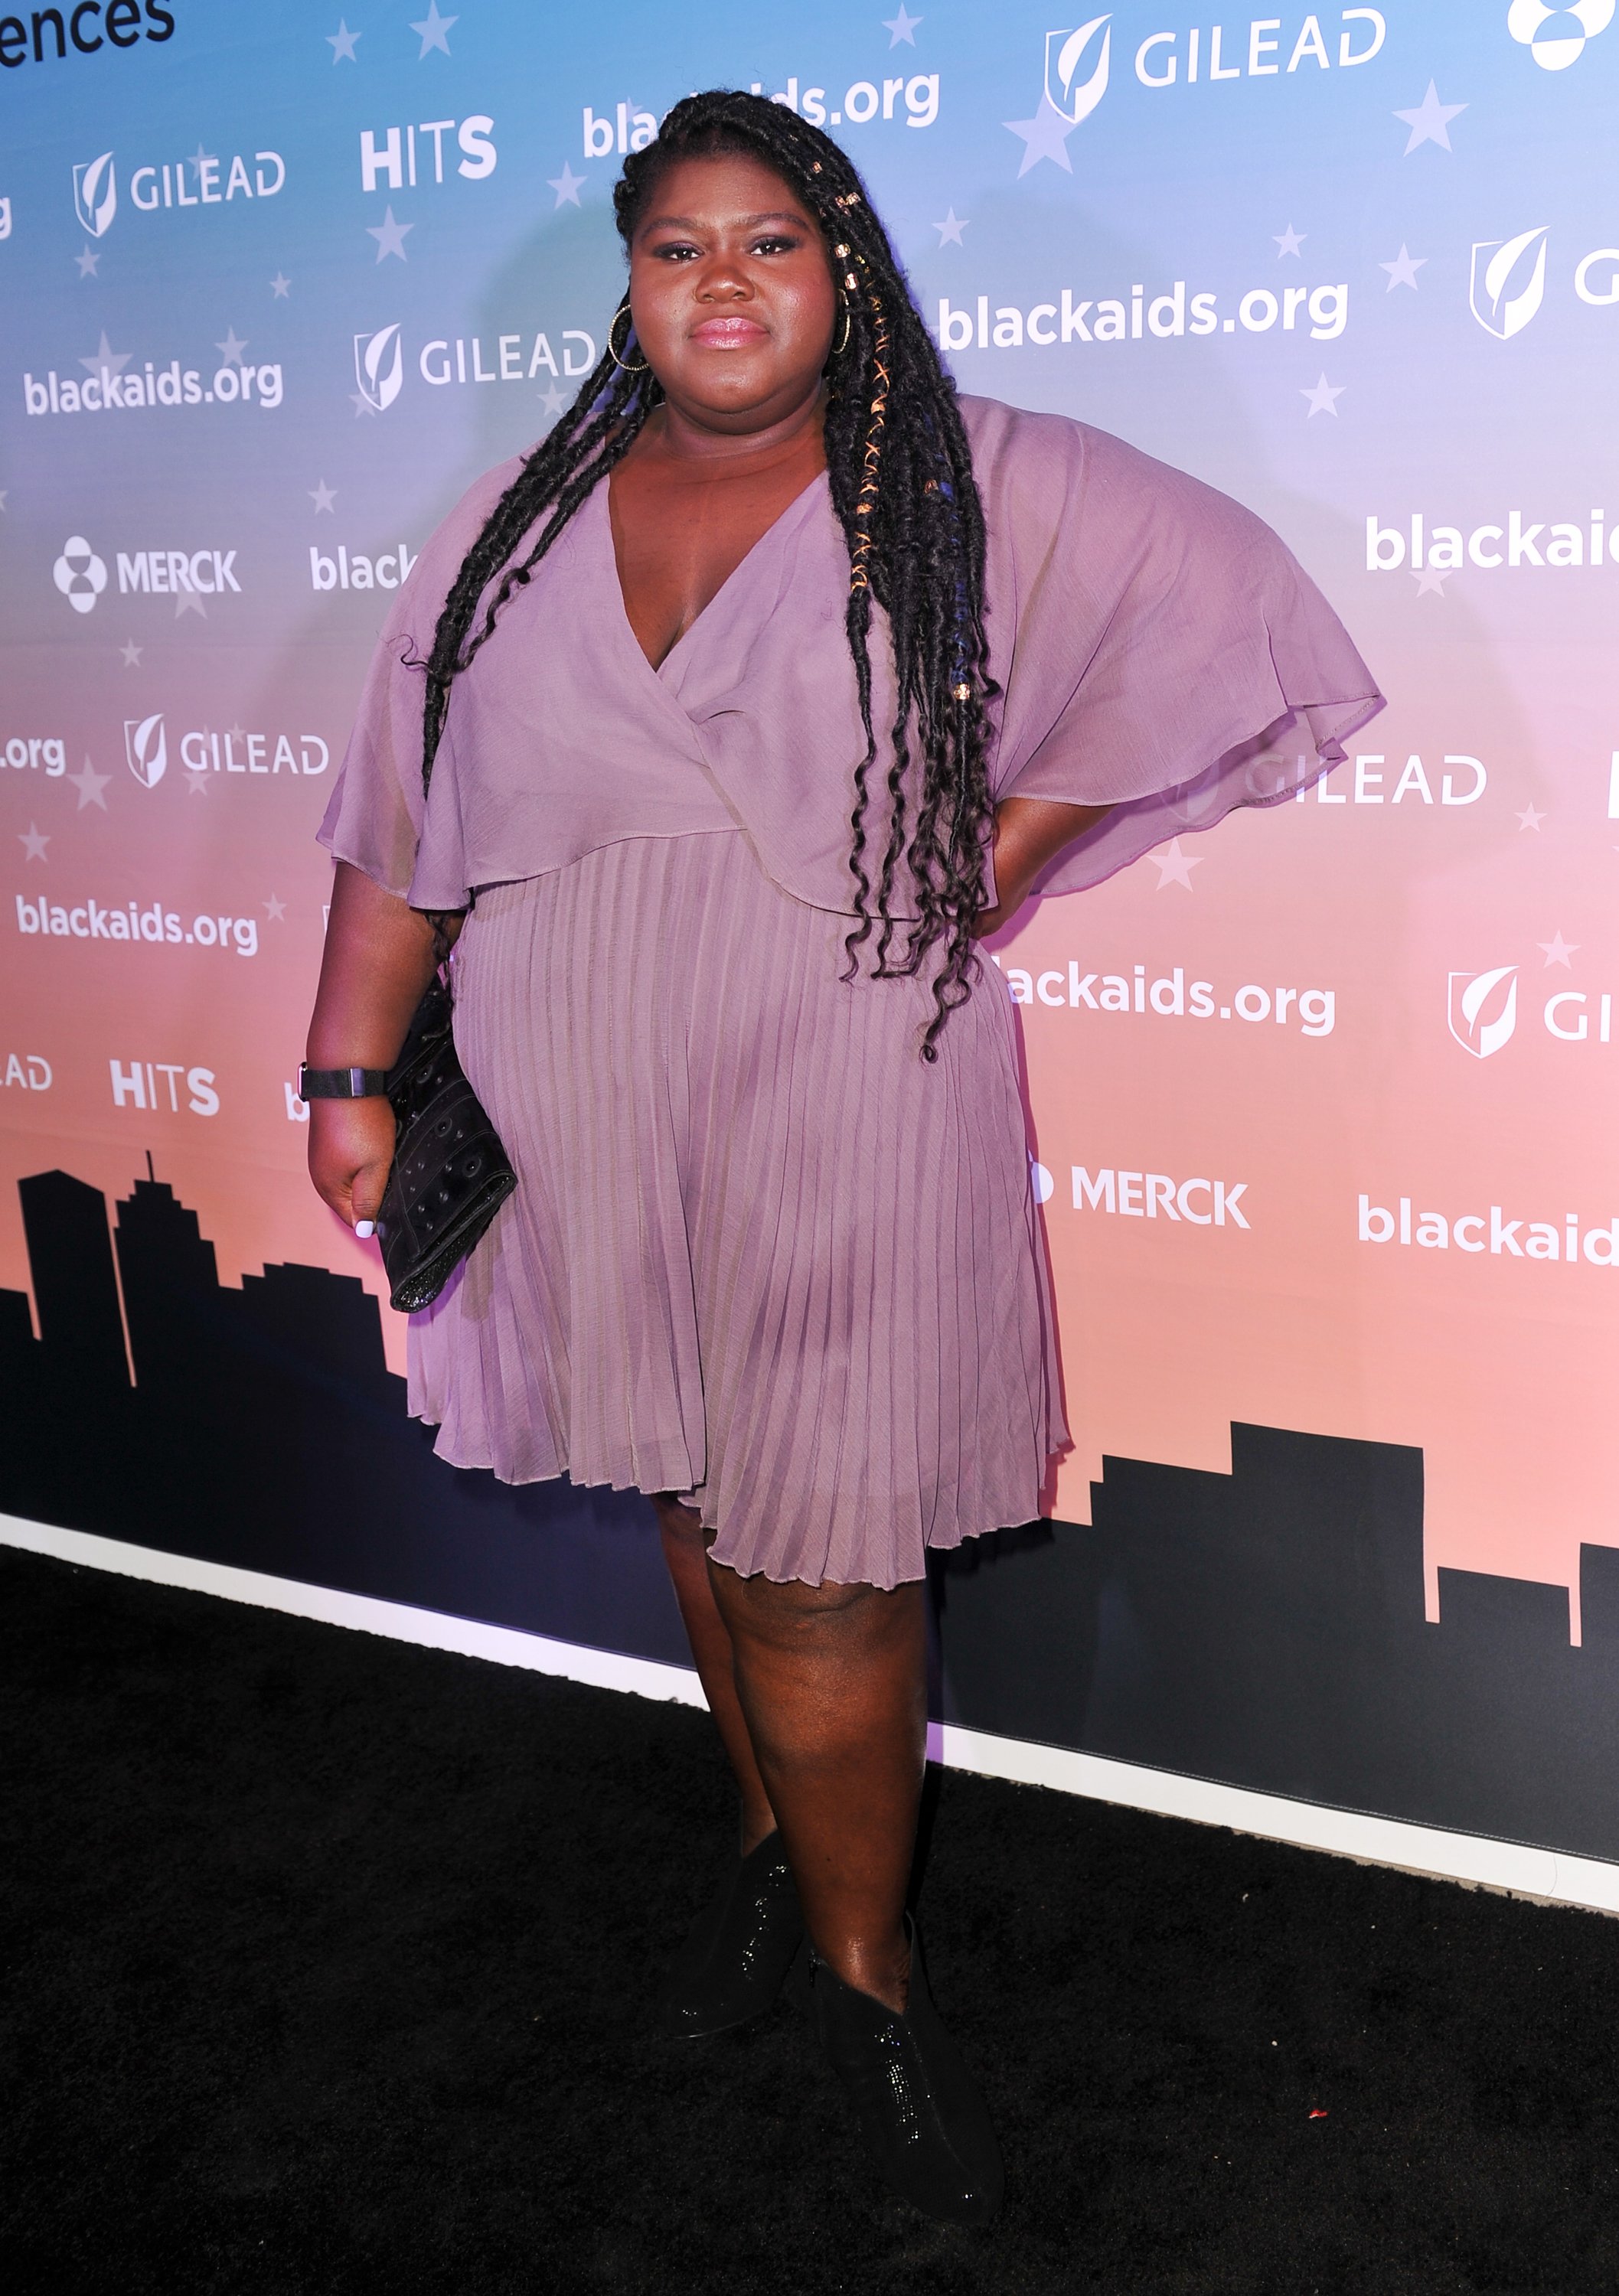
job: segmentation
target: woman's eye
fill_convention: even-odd
[[[799,243],[794,238],[780,235],[771,235],[754,242],[752,252],[768,254],[783,253],[794,251]]]
[[[684,260],[695,257],[699,251],[693,246],[683,242],[673,242],[655,247],[653,252],[656,259]]]

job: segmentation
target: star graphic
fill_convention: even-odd
[[[1559,966],[1572,971],[1571,959],[1581,945],[1566,943],[1559,928],[1551,942],[1537,944],[1544,953],[1545,967]]]
[[[325,36],[328,43],[334,48],[333,65],[342,61],[357,61],[355,53],[355,43],[364,35],[360,32],[349,32],[343,20],[340,19],[340,27],[337,35]]]
[[[1394,260],[1378,264],[1388,275],[1388,292],[1400,285],[1417,291],[1418,284],[1415,273],[1425,265],[1428,258],[1415,258],[1410,256],[1407,245],[1402,242],[1398,256]]]
[[[32,823],[28,832],[18,832],[19,840],[25,847],[25,861],[29,862],[37,860],[44,863],[47,861],[46,848],[50,840],[49,833],[40,833]]]
[[[224,340],[217,343],[216,347],[221,352],[223,364],[240,366],[242,363],[242,354],[247,346],[246,339],[239,339],[234,335],[234,327],[227,327],[227,336]]]
[[[93,804],[103,811],[107,810],[103,791],[111,779],[111,775],[96,773],[87,755],[78,775],[67,777],[70,785],[75,786],[78,792],[77,812]]]
[[[323,479],[318,482],[316,489],[308,490],[317,514],[332,512],[336,490],[331,488]]]
[[[1419,106],[1407,110],[1396,110],[1393,115],[1409,126],[1410,132],[1403,156],[1408,156],[1426,143],[1432,142],[1448,152],[1452,150],[1448,131],[1448,123],[1468,107],[1465,104],[1442,105],[1438,99],[1434,82],[1431,78],[1424,100]]]
[[[114,375],[119,375],[129,361],[130,354],[116,354],[111,350],[106,332],[103,329],[97,352],[90,357],[81,358],[79,364],[91,374],[99,374],[103,368],[110,370]]]
[[[1298,234],[1290,223],[1282,235],[1274,235],[1278,250],[1278,259],[1289,256],[1298,258],[1303,242],[1309,234]]]
[[[962,234],[968,225],[967,220],[957,217],[952,205],[947,211],[947,217],[931,226],[940,234],[940,247],[949,243],[963,245]]]
[[[1520,832],[1531,831],[1538,832],[1546,816],[1531,805],[1516,814],[1520,825]]]
[[[1072,163],[1066,149],[1066,136],[1072,132],[1073,123],[1064,120],[1043,93],[1035,115],[1028,120],[1004,122],[1003,127],[1023,139],[1025,149],[1018,171],[1019,179],[1042,160],[1049,160],[1072,175]]]
[[[245,738],[244,731],[239,724],[234,724],[226,732],[227,743],[234,743]]]
[[[195,612],[200,618],[207,619],[206,609],[201,597],[194,593],[182,593],[177,596],[175,617],[177,620],[189,612]]]
[[[367,234],[379,242],[376,261],[379,265],[386,257],[394,256],[403,261],[407,259],[403,244],[403,237],[415,227],[414,224],[400,224],[395,221],[390,204],[385,209],[384,224],[381,226],[366,227]]]
[[[1428,594],[1445,595],[1443,586],[1451,570],[1441,570],[1430,567],[1413,573],[1412,578],[1418,585],[1417,595],[1420,597]]]
[[[357,419],[374,415],[376,411],[362,392],[356,392],[349,394],[355,407]]]
[[[916,47],[915,29],[924,20],[922,16],[909,16],[901,0],[897,18],[891,20],[883,20],[884,28],[891,30],[891,50],[903,42]]]
[[[144,648],[133,641],[129,641],[120,649],[124,666],[132,667],[139,667]]]
[[[557,209],[565,202],[570,202],[576,207],[580,207],[579,192],[587,179],[582,176],[575,177],[566,159],[561,176],[554,179],[547,179],[548,185],[556,194],[555,205]]]
[[[290,292],[291,282],[279,271],[269,283],[275,299],[287,299]]]
[[[80,255],[74,258],[78,265],[80,277],[97,275],[100,258],[100,250],[92,250],[86,244]]]
[[[187,780],[188,794],[206,796],[209,792],[209,785],[205,775],[200,772],[195,772],[189,775]]]
[[[410,23],[410,29],[420,36],[422,43],[418,61],[424,59],[430,50],[436,49],[449,56],[447,32],[459,19],[456,16],[440,16],[435,0],[430,0],[429,14],[426,19]]]
[[[1148,856],[1159,871],[1158,891],[1172,883],[1189,890],[1193,890],[1189,871],[1200,865],[1203,857],[1184,855],[1179,840],[1171,840],[1164,854],[1154,853]]]
[[[1330,386],[1323,372],[1314,387],[1301,390],[1301,395],[1306,398],[1311,419],[1323,411],[1335,416],[1337,413],[1336,399],[1348,386]]]
[[[200,186],[203,169],[206,166],[218,166],[217,155],[209,154],[200,141],[196,154],[184,163],[195,170]]]
[[[266,909],[268,922],[281,922],[284,919],[286,905],[276,897],[273,896],[262,905]]]
[[[545,390],[538,394],[541,404],[547,416],[554,420],[564,411],[568,401],[554,381]]]

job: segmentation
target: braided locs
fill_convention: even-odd
[[[740,152],[784,178],[816,220],[827,247],[841,303],[840,338],[829,364],[825,438],[830,497],[848,544],[851,572],[845,619],[867,748],[854,768],[851,861],[856,922],[846,940],[851,977],[875,934],[874,977],[915,974],[936,948],[933,1015],[920,1049],[931,1062],[948,1014],[968,996],[973,973],[972,930],[993,821],[986,770],[991,681],[983,628],[984,521],[957,398],[857,170],[833,140],[785,106],[740,92],[713,91],[676,104],[653,144],[628,157],[613,195],[618,229],[628,246],[662,175],[684,159]],[[663,394],[649,367],[634,365],[633,340],[617,345],[629,370],[605,352],[573,402],[497,503],[451,585],[425,664],[423,781],[430,777],[453,680],[492,635],[498,614],[595,488],[627,452]],[[874,600],[888,618],[897,695],[885,789],[886,829],[873,824],[878,739],[873,720],[869,643]]]

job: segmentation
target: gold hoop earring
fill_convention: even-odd
[[[615,363],[624,371],[633,373],[647,371],[650,362],[644,357],[638,364],[632,364],[621,357],[613,342],[613,333],[620,318],[628,318],[633,330],[633,319],[627,299],[615,313],[609,327],[607,348]],[[629,347],[629,329],[626,329],[625,348]]]
[[[851,335],[851,307],[844,301],[843,308],[843,325],[842,338],[832,348],[829,357],[836,358],[847,348]]]

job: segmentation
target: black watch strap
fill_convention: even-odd
[[[298,1096],[306,1102],[314,1098],[354,1098],[385,1095],[387,1070],[357,1067],[335,1069],[314,1069],[300,1062],[298,1075]]]

